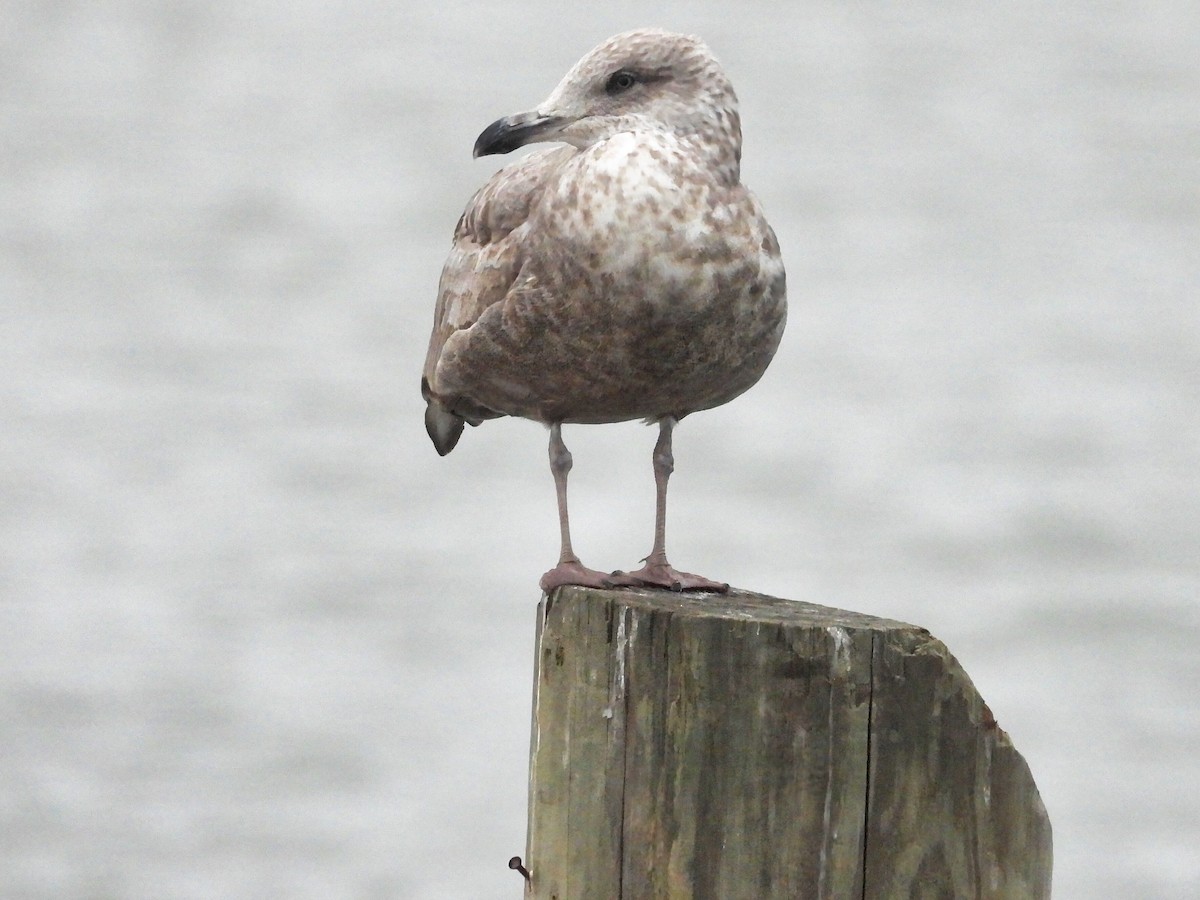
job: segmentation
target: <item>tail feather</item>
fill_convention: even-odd
[[[427,379],[423,377],[421,383],[422,394],[427,403],[425,415],[425,424],[427,432],[439,455],[445,456],[454,449],[464,429],[465,419],[448,409],[440,400],[433,396]]]
[[[439,455],[444,456],[451,452],[456,445],[464,429],[465,421],[462,417],[456,415],[445,407],[438,400],[430,398],[425,413],[425,423],[427,432]]]

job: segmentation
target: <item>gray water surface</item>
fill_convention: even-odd
[[[611,33],[649,23],[705,35],[743,98],[744,178],[761,197],[785,250],[793,315],[780,354],[761,384],[733,405],[687,419],[676,432],[669,540],[677,564],[750,589],[921,623],[954,650],[1033,769],[1055,827],[1057,898],[1184,898],[1200,891],[1200,312],[1200,5],[1184,2],[849,5],[829,2],[662,5],[463,4],[437,12],[394,3],[169,2],[0,5],[0,653],[0,898],[516,898],[522,885],[504,862],[524,848],[526,763],[536,577],[555,560],[557,532],[543,428],[520,420],[486,423],[440,460],[424,436],[417,385],[440,270],[461,205],[502,160],[469,158],[474,136],[497,116],[534,106],[583,52]],[[568,428],[576,547],[592,566],[629,567],[650,548],[653,430],[629,425]]]

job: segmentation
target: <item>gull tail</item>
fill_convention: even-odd
[[[465,420],[461,417],[454,414],[435,399],[429,399],[425,415],[425,423],[427,432],[439,455],[444,456],[451,452],[456,445],[464,429]]]
[[[439,455],[445,456],[454,449],[464,429],[465,419],[451,411],[438,399],[431,394],[427,380],[422,378],[422,392],[427,402],[427,408],[425,414],[425,424],[427,432]]]

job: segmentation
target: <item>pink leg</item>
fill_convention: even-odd
[[[582,565],[573,550],[570,537],[567,501],[567,476],[573,464],[571,455],[561,438],[561,424],[551,424],[550,434],[549,457],[556,488],[561,541],[561,549],[558,565],[542,576],[539,583],[543,591],[549,592],[559,586],[569,584],[598,587],[614,587],[613,577],[609,574],[590,569]]]
[[[656,488],[656,517],[654,543],[650,555],[644,560],[645,565],[637,571],[616,574],[616,583],[623,585],[644,585],[665,587],[675,590],[704,590],[722,592],[728,590],[728,584],[714,581],[697,575],[678,571],[668,562],[665,550],[665,529],[667,484],[674,467],[672,448],[672,433],[676,420],[670,417],[660,420],[660,434],[653,453],[653,460]]]

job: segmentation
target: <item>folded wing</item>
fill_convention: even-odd
[[[563,162],[576,152],[573,147],[559,147],[537,150],[496,173],[473,197],[456,226],[452,248],[441,275],[433,328],[422,378],[422,393],[427,402],[426,429],[440,454],[450,453],[461,435],[464,423],[479,424],[482,420],[504,415],[442,385],[438,376],[438,365],[447,342],[455,334],[473,326],[488,309],[503,302],[519,280],[525,260],[520,235],[547,182]]]

